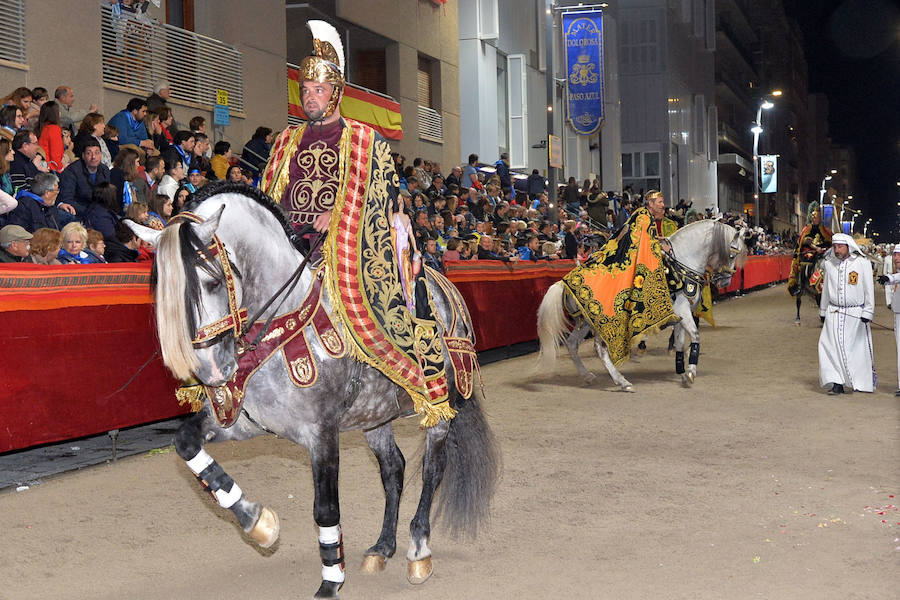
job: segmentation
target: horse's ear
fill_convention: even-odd
[[[124,219],[123,222],[134,232],[137,237],[151,245],[155,248],[158,247],[158,241],[163,231],[150,228],[139,224],[129,219]]]
[[[226,206],[222,204],[219,209],[203,222],[195,225],[195,233],[203,244],[207,245],[211,244],[216,231],[219,225],[221,216]]]

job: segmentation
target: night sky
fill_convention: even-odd
[[[900,5],[889,0],[783,0],[787,15],[797,21],[803,33],[809,74],[809,91],[825,93],[829,100],[829,132],[834,142],[854,147],[856,152],[859,190],[853,190],[853,205],[862,209],[866,219],[872,218],[872,228],[880,233],[879,242],[900,242],[900,188],[896,183],[900,178]]]

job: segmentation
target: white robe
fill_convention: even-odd
[[[898,377],[898,381],[900,381],[900,301],[895,305],[891,303],[894,319],[894,326],[895,342],[897,349]],[[889,283],[885,285],[886,294],[888,294],[888,303],[892,295],[900,300],[900,273],[896,273],[888,275],[889,279]],[[898,389],[900,389],[900,383],[898,383]]]
[[[825,276],[819,315],[826,318],[820,337],[818,346],[820,383],[824,388],[836,383],[858,391],[873,392],[876,385],[870,325],[862,322],[862,318],[870,320],[874,317],[874,287],[872,267],[868,259],[852,252],[849,257],[842,261],[833,257],[824,263]]]

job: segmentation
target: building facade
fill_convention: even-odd
[[[635,193],[660,188],[670,206],[682,199],[691,202],[696,210],[713,209],[717,206],[717,110],[715,105],[714,52],[716,48],[714,0],[634,0],[618,7],[618,28],[619,72],[622,108],[622,169],[623,185],[632,187]]]

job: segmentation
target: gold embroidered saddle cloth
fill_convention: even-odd
[[[322,280],[322,271],[318,271],[308,295],[299,308],[289,313],[275,317],[270,324],[267,332],[255,348],[251,348],[238,356],[238,370],[229,382],[220,387],[192,386],[180,389],[176,394],[182,404],[189,402],[194,410],[200,410],[202,403],[201,388],[210,401],[211,408],[220,426],[229,427],[235,423],[239,415],[248,381],[264,363],[279,353],[284,361],[293,384],[299,387],[308,387],[314,384],[318,377],[318,368],[309,348],[306,327],[312,324],[312,334],[316,336],[329,356],[337,359],[346,353],[346,346],[321,302]],[[251,326],[246,337],[254,340],[266,322],[262,319]]]

